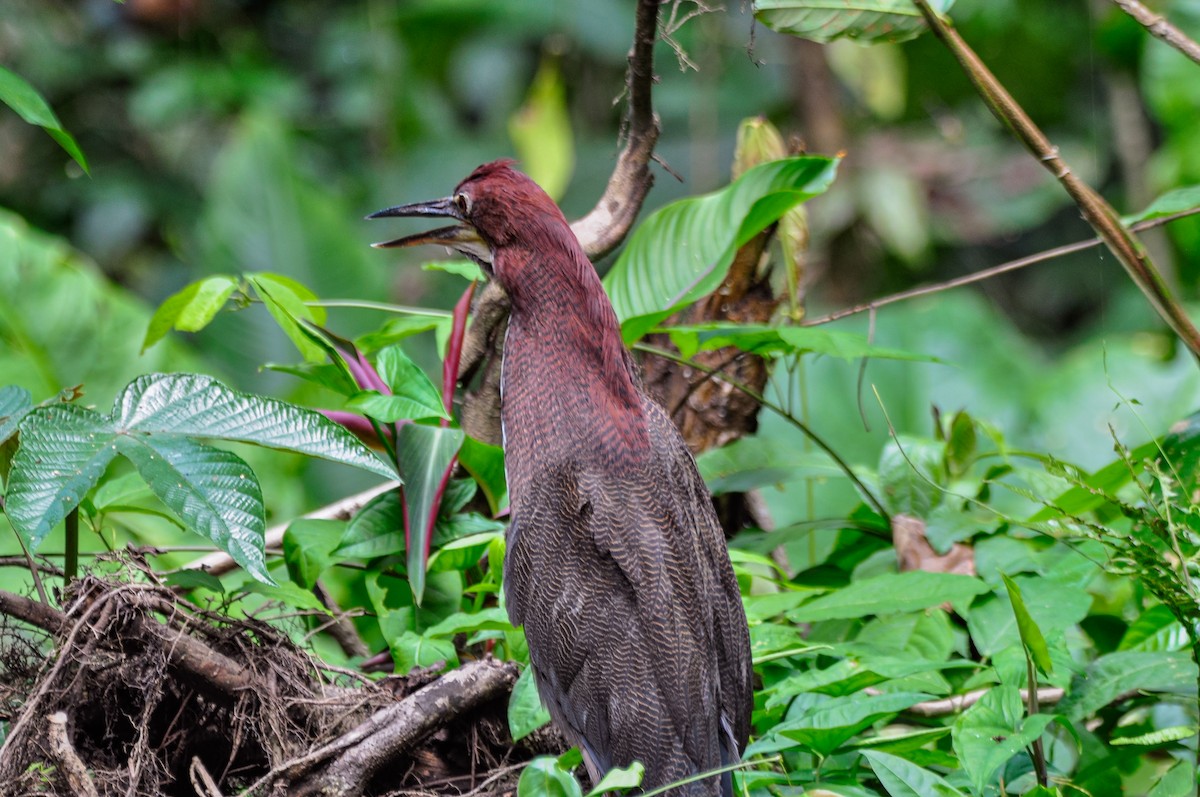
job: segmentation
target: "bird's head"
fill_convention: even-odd
[[[396,217],[448,218],[455,220],[456,224],[372,245],[381,248],[404,247],[425,244],[443,245],[478,263],[489,275],[495,275],[504,285],[518,275],[504,273],[503,259],[496,256],[506,248],[528,244],[549,233],[558,233],[565,229],[570,236],[569,226],[556,204],[534,181],[512,167],[513,160],[499,160],[479,166],[445,198],[390,207],[369,215],[368,219]]]

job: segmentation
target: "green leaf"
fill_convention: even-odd
[[[949,734],[951,730],[949,727],[932,728],[857,739],[847,744],[846,747],[865,751],[876,751],[894,754],[910,753],[926,747]]]
[[[281,584],[252,582],[242,584],[238,591],[247,594],[258,594],[270,601],[277,602],[289,607],[305,611],[318,612],[330,615],[330,611],[323,605],[313,592],[302,588],[294,583],[286,582]]]
[[[943,466],[944,446],[933,441],[905,436],[900,436],[887,442],[880,456],[879,479],[882,490],[881,498],[891,514],[904,514],[919,518],[926,518],[941,501],[941,492],[937,487],[944,479]]]
[[[334,552],[338,557],[370,559],[401,553],[406,550],[402,501],[398,490],[391,490],[372,499],[349,521],[342,538]]]
[[[455,259],[456,260],[434,261],[426,262],[421,265],[421,269],[425,271],[437,271],[452,274],[474,282],[483,282],[486,278],[480,266],[472,261]],[[407,317],[408,320],[421,322],[422,329],[432,329],[440,323],[443,319],[424,317]]]
[[[508,121],[508,131],[523,170],[554,200],[560,199],[570,180],[574,166],[574,145],[566,98],[566,90],[556,58],[549,56],[543,59],[522,105]]]
[[[94,487],[117,452],[116,435],[109,420],[95,412],[73,404],[53,404],[30,411],[20,423],[20,445],[13,459],[5,501],[5,511],[15,530],[29,550],[36,550],[49,532],[79,505],[85,494]]]
[[[1034,662],[1044,673],[1050,674],[1054,671],[1046,641],[1036,623],[1030,615],[1023,600],[1019,586],[1010,578],[1002,573],[1001,575],[1010,599],[1014,613],[1022,645],[1032,658]]]
[[[919,10],[908,0],[754,0],[753,9],[757,19],[773,30],[818,42],[828,42],[842,37],[864,42],[882,41],[899,42],[914,38],[927,27]],[[939,15],[945,14],[953,4],[953,0],[930,0],[929,6]]]
[[[891,614],[928,608],[947,602],[957,605],[989,590],[988,586],[978,578],[954,574],[913,571],[898,574],[888,573],[853,583],[846,587],[815,599],[788,613],[788,617],[794,622],[815,622],[821,620],[864,617],[870,615]]]
[[[1133,478],[1133,474],[1124,458],[1120,458],[1089,475],[1081,485],[1075,485],[1049,502],[1054,506],[1041,509],[1028,518],[1028,522],[1036,523],[1056,518],[1061,514],[1078,515],[1104,505],[1111,500],[1108,496],[1114,496],[1117,490],[1128,483]],[[1157,445],[1152,441],[1135,448],[1129,452],[1130,460],[1136,462],[1156,455],[1158,451]]]
[[[1150,608],[1138,617],[1126,630],[1117,647],[1119,651],[1132,650],[1152,651],[1157,650],[1183,650],[1191,643],[1187,634],[1168,606],[1160,604]]]
[[[267,584],[274,583],[266,568],[264,552],[265,510],[259,482],[250,468],[238,455],[199,443],[181,435],[159,434],[121,434],[117,440],[121,453],[133,462],[138,471],[158,497],[188,528],[210,539],[226,552],[251,575]]]
[[[458,457],[461,465],[475,480],[484,494],[493,515],[497,515],[508,505],[506,475],[503,449],[477,440],[467,435],[463,441]]]
[[[303,320],[319,325],[324,323],[324,308],[309,307],[305,302],[317,300],[316,295],[296,281],[277,275],[262,273],[245,275],[272,317],[296,347],[307,362],[319,363],[325,360],[325,350],[313,341],[302,325]]]
[[[220,594],[224,594],[224,586],[218,577],[210,573],[196,569],[182,569],[169,574],[164,577],[164,583],[173,588],[184,590],[191,590],[201,588]]]
[[[880,782],[891,797],[963,797],[962,793],[953,787],[937,774],[897,756],[882,752],[867,750],[862,753],[870,764]]]
[[[1091,596],[1082,588],[1039,576],[1020,575],[1012,579],[1020,589],[1023,603],[1029,615],[1044,635],[1053,635],[1079,623],[1087,614],[1092,602]],[[1009,602],[994,596],[989,596],[971,607],[968,617],[968,627],[978,651],[986,656],[991,656],[1008,647],[1021,642],[1017,620]]]
[[[614,767],[605,774],[592,790],[587,793],[586,797],[593,797],[615,791],[622,791],[640,786],[644,776],[644,765],[638,761],[634,761],[628,768]]]
[[[429,627],[424,632],[427,637],[452,637],[461,633],[467,633],[483,630],[514,631],[505,610],[498,607],[492,607],[476,612],[456,612],[436,624]]]
[[[1186,760],[1176,762],[1149,793],[1146,797],[1193,797],[1196,793],[1198,771],[1195,765]]]
[[[222,274],[194,282],[165,300],[151,318],[142,345],[143,352],[164,337],[172,328],[187,332],[197,332],[207,326],[224,306],[228,299],[238,287],[238,281]]]
[[[845,477],[844,473],[824,453],[804,452],[796,446],[771,437],[760,436],[749,438],[742,438],[722,447],[705,451],[696,458],[698,468],[710,491],[715,495],[731,492],[744,492],[766,486],[785,483],[810,477],[831,478]]]
[[[345,521],[301,518],[292,522],[285,531],[283,539],[283,554],[290,578],[300,587],[311,590],[323,572],[334,563],[333,551],[337,547],[347,525]]]
[[[816,705],[799,718],[788,720],[776,726],[770,733],[796,742],[803,748],[823,757],[827,756],[859,732],[883,719],[892,717],[917,703],[930,699],[931,695],[920,693],[897,692],[873,696],[855,695],[833,699]]]
[[[1200,184],[1172,189],[1158,197],[1147,207],[1139,213],[1122,217],[1121,222],[1128,226],[1144,221],[1161,218],[1184,211],[1200,208]]]
[[[541,756],[533,759],[522,771],[517,788],[517,797],[581,797],[581,790],[574,776],[568,771],[562,768],[557,760],[551,757]]]
[[[531,666],[522,670],[510,696],[507,713],[510,731],[514,741],[519,740],[550,722],[550,715],[544,706],[538,693]]]
[[[823,192],[833,180],[837,162],[834,158],[796,157],[763,164],[748,171],[725,188],[708,195],[681,200],[664,207],[645,220],[632,235],[620,257],[603,281],[623,328],[625,341],[636,340],[676,309],[712,292],[723,280],[737,250],[796,204]]]
[[[448,473],[465,435],[461,430],[415,424],[407,424],[400,428],[396,446],[399,467],[404,483],[408,575],[417,605],[421,603],[425,582],[426,563],[439,507],[440,493]]]
[[[452,639],[435,639],[410,631],[406,631],[397,638],[390,639],[389,643],[393,656],[397,673],[407,673],[416,668],[433,666],[439,662],[443,662],[452,667],[457,666],[458,662],[457,652]]]
[[[375,390],[364,391],[351,398],[347,403],[347,408],[367,414],[382,422],[391,423],[401,420],[418,420],[430,418],[449,418],[445,411],[441,394],[428,377],[403,351],[398,345],[391,345],[380,351],[377,360],[377,370],[392,394],[387,396]]]
[[[1198,732],[1198,728],[1194,726],[1175,726],[1133,736],[1113,737],[1109,743],[1115,746],[1128,746],[1132,745],[1147,746],[1159,746],[1195,737]]]
[[[90,173],[87,161],[74,139],[62,126],[56,115],[36,89],[21,77],[0,66],[0,100],[10,107],[27,122],[44,128],[85,172]]]
[[[953,747],[976,792],[981,793],[984,787],[1009,760],[1040,737],[1047,725],[1053,720],[1053,716],[1041,714],[1025,717],[1019,688],[1013,686],[1002,685],[993,687],[955,721],[952,731]]]
[[[1086,718],[1124,693],[1135,690],[1174,692],[1195,695],[1197,676],[1197,666],[1186,651],[1171,652],[1121,651],[1099,657],[1088,666],[1086,673],[1074,679],[1067,694],[1058,707],[1059,711],[1074,720]]]
[[[864,335],[831,331],[814,327],[790,326],[771,326],[715,321],[700,324],[665,327],[658,331],[667,332],[686,357],[698,351],[709,351],[731,346],[762,356],[781,354],[822,354],[851,361],[868,358],[931,362],[942,362],[938,358],[918,353],[871,345]]]
[[[7,385],[0,388],[0,444],[4,443],[16,433],[19,424],[26,415],[33,410],[31,395],[28,390],[14,385]]]
[[[425,331],[436,330],[440,338],[444,330],[447,335],[452,325],[452,316],[401,315],[386,322],[382,328],[358,337],[355,342],[360,350],[367,353],[374,352]]]
[[[389,478],[396,478],[394,470],[342,427],[316,412],[277,400],[234,391],[208,376],[193,374],[150,374],[134,380],[116,399],[112,418],[119,432],[166,433],[247,443],[304,454],[356,467]]]

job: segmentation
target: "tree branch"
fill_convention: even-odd
[[[947,46],[994,115],[1008,126],[1018,138],[1060,182],[1079,207],[1083,216],[1122,264],[1131,278],[1147,297],[1153,307],[1196,357],[1200,359],[1200,334],[1183,309],[1172,297],[1163,279],[1137,240],[1122,224],[1111,206],[1071,170],[1055,147],[955,30],[932,10],[927,0],[912,0],[938,38]]]
[[[1123,11],[1147,29],[1149,33],[1170,45],[1198,64],[1200,64],[1200,44],[1190,38],[1163,16],[1154,12],[1137,0],[1113,0]]]

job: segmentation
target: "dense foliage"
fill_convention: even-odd
[[[947,54],[923,28],[908,3],[881,1],[852,18],[801,0],[756,3],[762,26],[831,44],[801,43],[758,27],[749,58],[750,19],[733,8],[664,31],[691,72],[674,73],[669,47],[660,44],[662,156],[689,175],[682,187],[663,175],[626,246],[602,269],[627,342],[649,357],[669,341],[686,369],[714,350],[763,356],[770,368],[756,434],[699,454],[700,470],[717,498],[749,494],[760,508],[731,529],[731,554],[745,598],[758,677],[752,742],[737,780],[751,794],[1188,796],[1196,791],[1200,612],[1200,373],[1107,253],[1042,264],[978,293],[938,292],[825,326],[796,323],[881,291],[952,276],[1090,234],[1059,187],[987,115]],[[630,2],[114,4],[97,0],[77,8],[18,2],[0,22],[0,97],[19,114],[0,114],[0,206],[0,469],[4,490],[1,588],[28,592],[37,574],[17,560],[27,550],[75,572],[112,566],[88,555],[133,546],[169,584],[233,615],[268,618],[335,667],[364,664],[321,632],[335,607],[353,612],[358,636],[401,671],[488,654],[525,663],[527,650],[501,603],[506,501],[502,450],[465,434],[456,402],[458,362],[477,270],[465,263],[404,264],[367,248],[356,218],[392,202],[442,195],[476,163],[512,152],[575,215],[601,194],[619,125],[611,100],[621,82],[634,9]],[[1084,175],[1121,210],[1147,220],[1200,206],[1200,68],[1107,4],[962,1],[952,9],[961,31]],[[740,251],[765,231],[785,239],[772,254],[780,313],[761,324],[676,317],[720,287]],[[759,113],[801,131],[811,155],[766,158],[726,181],[737,119]],[[1200,221],[1186,219],[1147,234],[1147,248],[1187,304],[1200,285]],[[533,762],[521,778],[521,794],[578,794],[576,751]],[[509,730],[519,740],[547,722],[526,668],[509,700]],[[382,479],[403,484],[374,494],[350,519],[300,516]],[[239,566],[218,576],[191,567],[204,540]],[[1161,6],[1192,37],[1200,36],[1200,5],[1181,0]],[[604,790],[635,784],[637,772],[616,774]],[[287,531],[269,548],[268,519]]]

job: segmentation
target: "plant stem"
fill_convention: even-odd
[[[1059,152],[959,34],[932,10],[927,0],[912,0],[938,38],[947,46],[994,115],[1008,126],[1017,137],[1059,181],[1078,206],[1083,216],[1122,264],[1133,281],[1141,289],[1157,312],[1196,357],[1200,359],[1200,333],[1171,294],[1164,280],[1138,241],[1122,223],[1111,206],[1071,170]]]
[[[65,518],[65,545],[64,572],[65,582],[69,583],[77,578],[78,574],[79,534],[79,523],[78,506],[69,512]]]
[[[1170,45],[1195,62],[1200,65],[1200,44],[1190,38],[1163,16],[1154,12],[1137,0],[1113,0],[1124,12],[1146,28],[1149,33]]]
[[[352,300],[331,299],[305,302],[306,306],[331,308],[351,308],[377,310],[394,313],[442,318],[446,318],[451,316],[450,312],[443,310],[386,303],[364,300]]]

